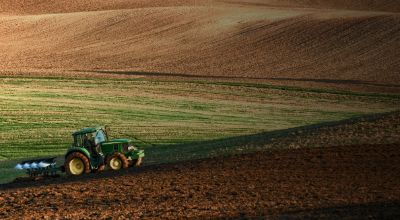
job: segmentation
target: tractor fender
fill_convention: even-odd
[[[71,153],[75,152],[79,152],[85,155],[89,160],[90,162],[90,154],[88,150],[84,148],[75,147],[71,147],[73,148],[68,149],[67,153],[65,154],[65,158],[67,158]]]

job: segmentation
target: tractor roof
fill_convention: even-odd
[[[98,126],[96,127],[83,128],[80,130],[76,131],[71,135],[76,136],[74,135],[79,135],[95,132],[102,129],[102,130],[106,129],[102,126]]]

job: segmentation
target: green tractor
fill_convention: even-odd
[[[30,178],[37,179],[43,177],[55,177],[60,176],[56,173],[59,171],[65,172],[69,175],[81,175],[86,173],[102,171],[107,167],[112,170],[118,170],[141,165],[144,154],[144,150],[139,150],[134,146],[133,146],[130,139],[113,139],[109,140],[106,127],[95,127],[91,128],[84,128],[72,134],[74,141],[72,146],[66,151],[64,165],[59,168],[56,164],[56,157],[36,159],[23,161],[15,166],[15,169],[20,170],[25,170],[29,177]]]
[[[132,145],[131,140],[127,139],[108,139],[107,130],[105,127],[95,127],[91,128],[84,128],[72,134],[74,141],[71,147],[66,152],[64,166],[61,168],[69,175],[80,175],[86,173],[101,171],[107,167],[112,170],[118,170],[136,166],[140,166],[144,155],[144,151],[139,149]]]

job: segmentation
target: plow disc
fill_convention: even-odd
[[[60,168],[56,166],[56,162],[55,160],[56,156],[51,158],[47,158],[31,160],[23,161],[15,166],[15,169],[20,170],[25,170],[29,177],[38,177],[43,176],[47,177],[49,176],[53,177],[58,176],[57,172],[61,169]]]

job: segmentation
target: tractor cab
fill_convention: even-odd
[[[80,130],[73,133],[72,135],[74,138],[74,143],[71,145],[74,147],[87,147],[88,143],[94,144],[96,146],[108,141],[108,138],[107,133],[105,127],[96,127],[94,128],[84,128]]]

